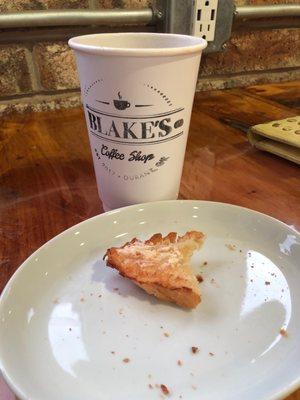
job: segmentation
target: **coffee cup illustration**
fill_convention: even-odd
[[[119,110],[125,110],[125,109],[130,107],[130,103],[127,101],[122,99],[122,97],[119,91],[118,94],[119,99],[117,100],[113,100],[115,108]]]

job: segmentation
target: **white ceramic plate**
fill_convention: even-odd
[[[11,279],[2,295],[0,305],[0,364],[5,379],[21,399],[40,400],[125,400],[158,399],[165,397],[159,385],[164,384],[170,391],[169,398],[195,400],[241,400],[280,399],[298,387],[300,375],[300,247],[299,234],[284,224],[267,216],[247,209],[220,203],[193,201],[168,201],[128,207],[95,217],[69,229],[46,244],[27,259]],[[204,281],[201,286],[203,300],[196,310],[186,311],[154,299],[110,268],[105,267],[102,257],[108,247],[119,245],[135,237],[146,238],[153,233],[175,231],[182,233],[188,230],[201,230],[207,234],[207,240],[202,250],[194,256],[192,262],[195,272],[202,274]],[[199,352],[193,355],[191,346],[199,347]],[[287,337],[279,333],[282,328],[286,329]]]

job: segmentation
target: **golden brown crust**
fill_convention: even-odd
[[[195,250],[200,248],[204,240],[204,236],[201,232],[191,231],[180,237],[174,231],[164,237],[159,233],[155,234],[149,239],[143,242],[135,238],[121,247],[113,247],[107,250],[106,254],[107,258],[107,265],[118,270],[120,274],[132,280],[150,294],[152,294],[160,299],[176,303],[180,306],[188,308],[194,308],[201,301],[198,282],[189,265],[189,261],[191,256]]]

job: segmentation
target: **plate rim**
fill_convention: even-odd
[[[136,208],[147,207],[153,207],[170,204],[194,204],[194,206],[209,205],[213,205],[219,207],[224,207],[235,208],[245,212],[253,213],[281,226],[300,237],[300,233],[294,226],[290,226],[277,218],[253,209],[229,203],[205,200],[184,200],[178,199],[176,200],[167,200],[134,204],[129,206],[119,208],[106,212],[101,213],[86,219],[64,230],[47,241],[26,258],[17,268],[6,284],[0,296],[0,310],[1,310],[3,302],[8,296],[10,291],[10,287],[18,277],[21,272],[31,260],[36,256],[38,252],[47,247],[60,238],[76,228],[87,224],[96,219],[108,217],[115,214],[123,213]],[[0,373],[7,384],[20,400],[27,400],[29,399],[12,377],[4,367],[1,354],[0,352]],[[266,398],[263,400],[282,400],[287,396],[300,388],[300,373],[299,376],[281,390]],[[34,400],[42,400],[40,399],[31,399]]]

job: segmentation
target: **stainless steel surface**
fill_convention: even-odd
[[[279,5],[255,6],[241,6],[236,8],[235,15],[235,20],[243,19],[246,20],[251,19],[272,18],[295,17],[300,16],[300,4],[277,4]]]
[[[21,28],[28,27],[32,28],[39,27],[62,26],[109,25],[134,25],[149,24],[154,22],[154,15],[152,9],[148,8],[143,9],[132,9],[94,10],[57,10],[25,11],[17,13],[0,13],[0,29],[11,28]]]
[[[281,18],[274,18],[264,19],[266,18],[258,19],[253,19],[245,20],[241,19],[237,20],[234,20],[232,29],[236,31],[262,30],[292,28],[300,28],[300,17],[283,17]]]
[[[89,26],[69,26],[36,28],[28,29],[24,28],[18,29],[12,29],[0,30],[0,44],[16,43],[31,43],[47,41],[66,41],[72,37],[82,35],[97,33],[106,33],[108,30],[106,26],[87,25]],[[124,32],[156,32],[156,25],[124,25],[121,30]],[[115,27],[110,27],[109,32],[120,32],[120,28],[117,24]]]

